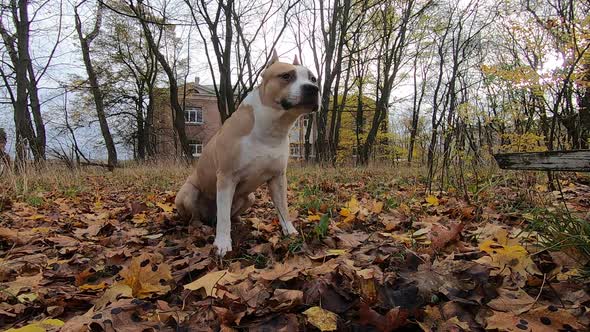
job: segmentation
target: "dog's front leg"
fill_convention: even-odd
[[[216,196],[217,214],[216,236],[215,239],[214,244],[217,248],[217,254],[222,258],[227,252],[232,251],[231,230],[231,214],[232,202],[235,191],[236,185],[235,181],[230,177],[225,176],[221,174],[217,174],[217,192]]]
[[[286,235],[296,234],[298,233],[292,223],[289,219],[288,211],[287,198],[287,183],[286,174],[282,174],[272,178],[269,182],[269,187],[272,200],[279,213],[279,220],[282,227],[283,233]]]

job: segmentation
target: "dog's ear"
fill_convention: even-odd
[[[266,68],[270,67],[271,65],[279,60],[278,55],[276,49],[274,49],[273,52],[271,59],[268,62],[266,66]]]
[[[293,62],[293,65],[301,65],[300,61],[299,60],[297,55],[296,54]]]

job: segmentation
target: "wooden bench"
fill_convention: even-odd
[[[558,171],[590,172],[590,150],[572,150],[570,151],[554,151],[540,152],[518,153],[512,153],[496,154],[493,156],[501,169],[516,170]]]

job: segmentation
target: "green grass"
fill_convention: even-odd
[[[45,200],[41,197],[33,195],[29,196],[27,196],[25,200],[27,203],[28,204],[35,207],[39,207],[39,206],[43,205],[44,201]]]
[[[529,221],[528,229],[539,233],[539,244],[545,248],[552,251],[569,251],[573,250],[582,255],[587,259],[590,259],[590,222],[574,215],[563,209],[557,209],[537,208],[529,211],[524,217]]]
[[[300,189],[299,198],[299,204],[298,204],[301,209],[308,210],[312,210],[319,211],[323,203],[322,196],[322,192],[317,184],[312,185],[306,184]]]

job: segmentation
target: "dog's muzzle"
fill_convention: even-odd
[[[319,87],[315,85],[310,84],[306,84],[301,87],[301,97],[298,103],[293,103],[287,99],[282,99],[280,102],[282,108],[286,110],[296,107],[310,108],[312,112],[316,111],[319,107]]]

